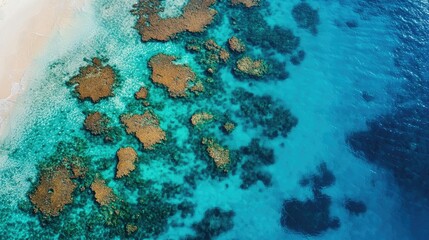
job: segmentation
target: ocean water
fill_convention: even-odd
[[[228,1],[220,1],[213,6],[219,13],[201,34],[190,33],[178,34],[173,40],[143,42],[135,26],[137,17],[131,14],[135,0],[95,0],[80,10],[78,19],[70,31],[56,33],[43,56],[37,59],[34,68],[25,75],[30,88],[17,103],[7,136],[2,140],[0,153],[0,200],[0,238],[9,239],[147,239],[427,239],[429,226],[428,179],[428,98],[427,45],[428,1],[401,1],[311,0],[303,1],[261,0],[257,7],[231,6]],[[43,166],[54,165],[68,154],[83,156],[90,171],[86,180],[73,179],[81,188],[73,191],[73,202],[65,206],[59,216],[51,217],[35,211],[29,197],[36,189]],[[187,64],[204,84],[206,91],[198,95],[190,93],[187,98],[170,98],[165,88],[151,82],[148,60],[160,52],[178,57],[176,64]],[[115,69],[118,80],[112,96],[95,103],[78,99],[68,81],[79,73],[79,68],[88,65],[93,57],[98,57]],[[151,150],[144,149],[135,137],[126,134],[118,116],[127,113],[140,114],[149,109],[159,117],[161,127],[166,133],[166,140]],[[186,50],[188,44],[213,39],[232,54],[227,64],[216,64],[217,73],[209,75],[200,53]],[[113,142],[107,143],[99,136],[94,136],[85,130],[83,125],[87,112],[100,111],[109,117],[118,134]],[[234,73],[235,62],[244,55],[269,62],[271,72],[260,79]],[[138,151],[139,159],[133,174],[121,179],[115,179],[117,149],[126,146],[134,147]],[[95,175],[100,176],[120,199],[114,207],[119,213],[107,213],[113,209],[97,204],[89,185]],[[210,137],[230,151],[231,166],[228,172],[219,171],[201,143],[204,137]],[[180,16],[188,1],[165,1],[160,3],[165,9],[159,14],[163,19]],[[190,119],[193,114],[203,111],[212,113],[216,119],[198,128],[191,126]],[[228,50],[227,40],[236,35],[246,43],[246,52],[240,55]],[[148,88],[150,106],[145,106],[133,96],[143,85]],[[299,46],[288,51],[287,33],[277,28],[290,30],[299,40]],[[222,124],[230,120],[237,126],[230,135],[222,131]],[[136,232],[127,233],[127,225],[137,226]],[[297,11],[305,21],[297,21],[293,11]],[[300,50],[306,55],[296,63]],[[293,10],[298,6],[305,6],[304,11]]]

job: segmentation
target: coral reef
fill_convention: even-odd
[[[247,56],[242,58],[237,61],[234,70],[235,73],[244,74],[252,77],[259,78],[267,74],[269,69],[267,63],[263,60],[262,59],[254,60]]]
[[[315,35],[317,34],[317,24],[318,26],[320,20],[319,19],[318,11],[312,8],[309,4],[305,2],[302,2],[294,6],[292,10],[292,15],[294,19],[297,23],[298,27],[310,30],[311,33]]]
[[[326,163],[322,163],[318,166],[317,173],[304,178],[300,182],[302,186],[311,185],[314,198],[304,201],[300,201],[294,198],[284,201],[280,221],[281,225],[297,232],[315,236],[321,234],[321,233],[330,229],[336,229],[340,227],[340,221],[338,217],[330,217],[330,211],[331,201],[330,197],[322,192],[323,189],[332,185],[335,181],[335,177],[329,169],[327,169]]]
[[[227,122],[223,125],[223,131],[227,133],[228,134],[232,133],[234,130],[236,126],[233,122],[229,121]]]
[[[143,42],[151,40],[166,41],[176,36],[176,34],[187,31],[195,33],[204,31],[206,26],[210,24],[217,13],[211,6],[216,3],[216,0],[190,0],[184,8],[181,16],[173,18],[161,18],[158,13],[162,10],[160,6],[160,0],[147,1],[145,0],[140,0],[139,3],[134,6],[133,14],[137,15],[138,19],[136,24],[136,28],[139,32]]]
[[[237,5],[241,4],[248,8],[256,6],[258,6],[260,2],[260,0],[230,0],[231,4],[233,5]]]
[[[155,83],[160,84],[166,87],[171,97],[183,97],[187,96],[186,91],[188,88],[188,82],[194,80],[196,76],[194,72],[186,65],[178,65],[173,63],[174,60],[176,60],[176,57],[168,55],[162,54],[158,54],[150,59],[148,66],[152,69],[151,80]]]
[[[136,91],[135,98],[138,100],[146,100],[148,97],[148,92],[147,88],[143,87],[141,87],[137,93]]]
[[[134,134],[143,145],[145,149],[153,149],[155,144],[161,143],[162,141],[166,139],[166,135],[164,131],[160,128],[158,119],[151,111],[147,111],[141,115],[125,115],[121,116],[121,121],[125,126],[128,134]]]
[[[101,99],[112,95],[113,85],[116,80],[116,75],[113,69],[109,65],[103,66],[100,59],[94,57],[93,64],[81,68],[79,75],[72,78],[69,82],[69,84],[77,84],[75,90],[81,100],[88,99],[95,103]]]
[[[102,206],[107,206],[109,205],[116,200],[116,197],[111,188],[106,185],[105,181],[99,178],[96,178],[91,185],[91,190],[94,192],[96,201]]]
[[[328,169],[326,163],[324,162],[319,165],[317,169],[318,173],[317,174],[313,174],[308,177],[304,177],[300,182],[301,186],[306,186],[311,185],[314,189],[318,191],[322,190],[322,189],[330,186],[335,183],[335,177],[332,172]]]
[[[134,164],[137,160],[137,153],[134,149],[130,147],[125,147],[127,148],[122,148],[118,150],[117,155],[118,160],[116,176],[117,178],[121,178],[124,176],[128,176],[129,173],[135,169],[135,165]]]
[[[240,104],[240,111],[236,113],[240,117],[247,119],[247,124],[249,124],[253,127],[262,127],[264,135],[270,138],[275,138],[279,136],[287,137],[288,134],[298,122],[297,118],[292,115],[291,112],[275,102],[273,100],[270,96],[257,96],[252,93],[248,92],[243,89],[237,89],[232,93],[235,97],[232,101],[232,103]]]
[[[207,112],[198,112],[200,113],[195,113],[191,118],[191,122],[193,126],[200,126],[213,120],[214,116],[211,114]]]
[[[244,147],[240,148],[239,153],[242,163],[240,177],[242,181],[240,188],[247,189],[253,185],[260,181],[267,187],[271,185],[271,175],[263,169],[264,166],[268,166],[274,164],[275,160],[274,153],[273,149],[268,148],[261,146],[260,139],[252,139],[249,145]]]
[[[364,202],[360,201],[358,201],[347,198],[345,201],[344,206],[349,212],[351,214],[356,216],[365,213],[367,210],[367,208]]]
[[[106,133],[108,130],[109,119],[105,115],[100,113],[101,112],[96,112],[88,114],[84,122],[84,126],[86,130],[88,130],[91,134],[96,135],[100,135]]]
[[[229,150],[223,147],[214,141],[214,139],[208,138],[203,138],[202,143],[202,144],[207,146],[207,152],[212,160],[213,160],[217,168],[225,172],[229,171],[230,164],[231,166],[230,154]]]
[[[34,192],[35,193],[30,194],[30,199],[35,207],[35,211],[39,211],[48,216],[58,216],[63,209],[65,205],[72,203],[73,199],[72,195],[77,185],[71,180],[70,175],[68,171],[63,165],[51,171],[47,170],[41,173],[39,184]]]
[[[200,222],[192,224],[192,226],[196,233],[196,236],[192,237],[187,237],[187,239],[212,239],[230,230],[234,227],[233,220],[235,213],[232,211],[227,211],[217,207],[216,208],[208,209],[205,213],[203,218]]]
[[[242,53],[246,51],[246,46],[241,39],[240,39],[235,36],[234,36],[230,38],[229,37],[228,44],[229,47],[233,52]]]
[[[327,195],[319,193],[314,198],[314,200],[307,200],[303,202],[296,199],[287,200],[283,203],[283,207],[280,221],[281,225],[297,232],[315,236],[320,234],[325,231],[329,229],[336,229],[340,227],[340,222],[337,217],[331,218],[329,210],[331,204],[331,200]]]

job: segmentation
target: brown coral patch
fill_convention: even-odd
[[[261,60],[262,59],[254,60],[251,58],[246,56],[238,60],[234,69],[236,71],[240,73],[246,74],[253,77],[261,77],[268,73],[268,66],[265,61]]]
[[[151,80],[155,83],[160,84],[166,87],[171,97],[185,97],[188,86],[188,81],[191,81],[195,79],[195,73],[186,65],[178,65],[173,63],[174,60],[176,60],[176,57],[168,55],[162,54],[158,54],[151,58],[149,62],[149,66],[152,70]]]
[[[246,7],[249,8],[251,7],[258,6],[260,2],[260,0],[230,0],[232,5],[235,5],[242,4]]]
[[[116,196],[114,194],[112,189],[106,185],[105,181],[99,178],[96,178],[91,185],[91,189],[95,194],[95,198],[98,203],[102,206],[106,206],[115,201],[116,200]]]
[[[153,149],[154,145],[160,143],[166,139],[166,135],[164,131],[159,127],[159,121],[157,117],[149,111],[147,111],[141,115],[125,115],[121,117],[121,122],[126,126],[126,130],[128,134],[134,134],[139,140],[143,145],[145,149]]]
[[[134,164],[136,162],[137,158],[137,153],[134,149],[130,147],[125,147],[127,148],[122,148],[118,150],[117,155],[118,160],[116,176],[117,178],[121,178],[124,176],[126,176],[132,171],[136,168]]]
[[[141,0],[135,7],[137,8],[133,13],[139,16],[136,26],[142,38],[142,41],[156,40],[161,41],[167,41],[179,33],[187,31],[190,32],[203,32],[206,26],[210,24],[217,13],[214,9],[210,8],[216,2],[216,0],[189,0],[188,4],[183,9],[183,13],[181,16],[173,18],[168,18],[164,19],[160,17],[158,13],[162,10],[160,6],[160,0],[155,0],[149,1],[145,0]]]
[[[228,40],[228,42],[229,48],[233,51],[238,53],[242,53],[246,51],[246,47],[244,43],[238,38],[234,36]]]
[[[211,114],[206,112],[202,112],[200,113],[196,113],[191,117],[191,121],[192,125],[196,126],[200,126],[204,124],[213,120],[214,116]]]
[[[135,225],[131,224],[127,224],[126,227],[126,231],[128,235],[130,235],[137,231],[138,229],[139,228]]]
[[[77,185],[71,180],[68,170],[64,166],[60,166],[52,171],[46,171],[42,173],[39,183],[34,193],[30,195],[30,199],[36,210],[40,211],[44,214],[48,216],[58,216],[63,209],[66,204],[71,204],[73,199],[72,194]]]
[[[236,127],[234,123],[230,122],[226,122],[223,126],[224,129],[226,133],[230,133],[234,131],[235,127]]]
[[[108,65],[103,67],[99,58],[93,58],[93,64],[81,68],[79,74],[71,79],[69,83],[73,84],[77,84],[75,90],[81,100],[90,99],[95,103],[101,99],[112,95],[112,91],[113,85],[116,80],[116,76],[114,70]]]
[[[212,158],[217,168],[223,171],[227,172],[229,169],[231,163],[229,150],[223,147],[210,138],[203,138],[202,143],[203,144],[207,146],[207,153],[209,154],[210,158]]]
[[[109,119],[104,115],[99,112],[94,112],[96,113],[92,113],[88,114],[84,122],[85,129],[89,131],[91,134],[96,135],[100,135],[104,133],[108,130]]]
[[[198,94],[205,91],[205,89],[203,83],[201,81],[197,81],[191,88],[190,90],[196,94]]]
[[[141,87],[139,91],[135,94],[135,98],[138,100],[143,99],[143,100],[147,99],[148,95],[148,91],[147,88],[143,87]]]

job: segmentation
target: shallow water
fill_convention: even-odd
[[[1,235],[8,239],[43,238],[119,238],[197,239],[217,238],[225,239],[426,239],[429,214],[427,201],[428,137],[427,56],[423,53],[427,46],[427,2],[357,1],[306,1],[318,14],[317,32],[297,26],[291,10],[301,1],[265,0],[257,7],[247,8],[220,3],[213,6],[219,13],[203,34],[179,34],[173,41],[143,43],[134,27],[136,19],[130,12],[134,1],[96,0],[90,8],[83,10],[74,34],[58,33],[29,80],[31,88],[19,102],[8,137],[2,142],[0,165],[1,197],[0,216],[4,221],[0,223]],[[66,148],[70,150],[77,142],[76,138],[83,139],[87,147],[76,151],[88,158],[92,174],[99,174],[122,200],[118,222],[112,225],[106,224],[106,208],[98,205],[90,188],[74,191],[73,203],[67,205],[58,217],[47,218],[41,213],[34,213],[29,197],[37,186],[40,167],[64,156],[56,151],[59,142],[69,142]],[[227,50],[227,40],[233,35],[239,35],[247,44],[246,56],[284,63],[289,76],[269,75],[261,80],[233,74],[234,60],[220,66],[213,83],[206,81],[207,73],[197,54],[186,50],[187,43],[211,38]],[[151,70],[146,63],[159,52],[179,57],[177,64],[188,64],[205,85],[206,91],[199,95],[189,94],[189,98],[171,98],[163,87],[153,84],[150,79]],[[94,57],[100,57],[116,71],[119,81],[114,87],[114,95],[95,104],[78,99],[71,86],[65,84]],[[158,117],[168,139],[151,150],[144,149],[135,137],[126,134],[118,116],[125,113],[141,113],[150,108]],[[289,29],[300,39],[298,48],[291,53],[282,53],[272,49],[287,43],[277,41],[273,47],[260,44],[245,31],[260,27],[267,31],[275,26]],[[120,136],[111,143],[105,143],[101,137],[92,135],[83,128],[86,113],[99,110],[111,118],[111,125],[118,128]],[[227,173],[217,170],[201,142],[202,137],[212,137],[229,150],[233,164]],[[115,179],[116,151],[123,146],[135,147],[139,155],[138,167],[128,178]],[[266,132],[275,131],[286,118],[285,112],[272,112],[277,108],[289,111],[298,121],[286,134],[270,135]],[[189,124],[192,113],[206,111],[215,115],[215,120],[198,129]],[[144,107],[133,96],[143,85],[148,88],[150,106]],[[165,17],[177,16],[182,4],[166,1]],[[354,213],[345,207],[348,199],[365,204],[365,212]],[[211,226],[204,225],[203,216],[212,208],[221,208],[220,214],[211,217]],[[264,24],[258,25],[239,14],[247,12],[254,16],[260,12]],[[231,134],[225,134],[220,128],[229,118],[237,126]],[[306,52],[303,61],[295,66],[290,58],[300,50]],[[138,227],[137,231],[128,235],[124,229],[128,223]],[[254,96],[242,98],[237,89],[252,92]],[[334,180],[326,184],[322,174],[333,174]],[[281,117],[264,125],[263,119],[270,119],[271,115]],[[161,213],[171,208],[176,210],[168,217]],[[281,73],[282,67],[271,65],[272,69]],[[275,36],[268,34],[263,36],[263,42]],[[160,231],[150,231],[151,226],[160,227]],[[327,207],[323,205],[323,199],[329,199]],[[192,204],[185,210],[183,202]],[[291,203],[307,203],[306,207]],[[231,52],[232,59],[240,57]],[[249,145],[257,138],[257,145]],[[266,99],[268,104],[259,107]],[[292,211],[296,206],[299,215]],[[288,215],[292,220],[285,224]]]

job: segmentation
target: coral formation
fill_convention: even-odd
[[[148,91],[147,88],[143,87],[142,86],[136,94],[135,93],[135,98],[138,100],[143,100],[147,99],[148,95]]]
[[[204,31],[206,26],[210,24],[217,13],[211,6],[216,3],[216,0],[190,0],[183,9],[183,13],[181,16],[173,18],[161,18],[158,13],[161,11],[160,0],[146,1],[148,0],[140,0],[139,3],[134,6],[136,8],[132,12],[139,17],[135,27],[139,32],[142,38],[142,41],[156,40],[161,41],[166,41],[172,38],[177,34],[186,31],[195,33]]]
[[[269,69],[267,63],[263,60],[262,59],[254,60],[247,56],[238,60],[234,69],[235,73],[245,74],[249,76],[259,78],[267,74]]]
[[[177,57],[163,54],[159,54],[152,57],[147,65],[152,69],[151,80],[155,83],[160,84],[166,87],[171,97],[183,97],[187,96],[186,91],[188,88],[188,82],[194,80],[196,76],[192,69],[186,65],[179,65],[172,63]]]
[[[205,88],[202,82],[203,81],[197,81],[191,88],[190,90],[194,93],[198,95],[200,93],[201,93],[205,91]]]
[[[130,147],[125,147],[127,148],[122,148],[118,150],[117,155],[118,160],[116,176],[118,178],[122,178],[123,176],[127,176],[129,173],[135,169],[135,165],[134,164],[137,160],[137,153],[134,149]]]
[[[349,213],[357,216],[358,215],[365,213],[367,210],[367,208],[364,202],[360,201],[354,200],[347,198],[345,201],[344,206],[349,212]]]
[[[160,128],[158,119],[151,111],[147,111],[141,115],[125,115],[121,116],[121,122],[126,126],[126,130],[128,134],[134,134],[139,140],[143,145],[145,149],[153,149],[154,145],[160,143],[166,139],[166,135],[164,131]]]
[[[113,95],[112,91],[113,85],[116,80],[116,75],[113,69],[109,65],[103,66],[100,59],[94,57],[93,64],[81,68],[79,75],[72,78],[69,82],[69,84],[77,84],[75,90],[81,100],[88,99],[95,103],[101,99]]]
[[[228,43],[229,48],[233,51],[238,53],[242,53],[246,51],[246,46],[241,39],[240,39],[235,36],[229,38]]]
[[[200,113],[195,113],[191,118],[191,122],[193,126],[200,126],[204,124],[213,120],[214,116],[212,114],[205,112],[198,112]]]
[[[262,127],[264,135],[270,138],[275,138],[279,136],[287,137],[288,134],[298,122],[297,118],[293,116],[289,110],[278,104],[268,95],[262,96],[257,96],[252,93],[248,92],[243,89],[237,89],[232,93],[235,97],[232,102],[241,104],[239,113],[237,112],[238,116],[246,118],[252,127],[256,127],[258,126]]]
[[[207,146],[207,152],[212,160],[213,160],[217,168],[225,172],[229,171],[230,164],[231,166],[230,154],[229,150],[223,147],[214,141],[214,139],[208,138],[203,138],[202,143],[202,144]]]
[[[88,114],[84,122],[85,129],[89,131],[91,134],[96,135],[100,135],[106,133],[108,130],[109,119],[104,115],[99,112],[96,112]]]
[[[231,210],[232,211],[227,211],[217,207],[205,211],[203,219],[199,222],[192,225],[192,226],[196,233],[196,237],[187,237],[187,239],[212,239],[232,229],[234,225],[233,220],[235,213]]]
[[[227,133],[229,134],[233,132],[235,128],[236,127],[234,123],[230,121],[226,122],[223,126],[223,130]]]
[[[73,199],[72,194],[77,185],[71,180],[68,170],[63,166],[61,166],[51,171],[47,170],[43,171],[40,178],[39,184],[34,192],[30,195],[30,199],[34,206],[36,210],[41,211],[44,215],[49,216],[58,216],[63,209],[65,205],[72,203]]]
[[[294,198],[284,201],[280,222],[282,226],[301,233],[312,235],[318,235],[330,229],[336,229],[340,227],[340,221],[338,217],[330,217],[330,211],[331,201],[330,197],[322,192],[323,189],[332,185],[335,181],[335,177],[329,169],[327,169],[326,163],[323,163],[318,166],[318,173],[304,178],[301,181],[301,185],[304,186],[310,185],[315,199],[309,199],[305,201],[300,201]]]
[[[336,217],[331,218],[329,210],[331,203],[331,199],[326,195],[321,193],[317,193],[313,200],[307,200],[303,202],[296,199],[287,200],[283,203],[283,207],[280,222],[283,227],[287,227],[292,230],[302,233],[310,235],[318,235],[325,231],[329,229],[337,229],[340,225],[340,220]]]
[[[249,145],[244,147],[240,148],[239,153],[242,162],[241,169],[240,178],[242,181],[240,188],[247,189],[253,185],[260,181],[267,187],[271,185],[271,175],[263,169],[264,166],[268,166],[275,163],[274,151],[272,149],[261,146],[260,139],[252,139]]]
[[[242,4],[246,7],[248,8],[256,6],[258,6],[260,2],[260,0],[230,0],[231,4],[233,5],[237,5]]]
[[[116,200],[116,196],[114,194],[112,189],[106,185],[105,181],[99,178],[96,178],[91,185],[91,190],[94,192],[96,201],[102,206],[107,206]]]
[[[318,11],[312,8],[309,4],[305,2],[300,2],[302,3],[296,4],[292,10],[292,15],[294,19],[297,23],[299,28],[304,28],[310,30],[313,35],[317,34],[317,26],[319,23],[319,18]]]

